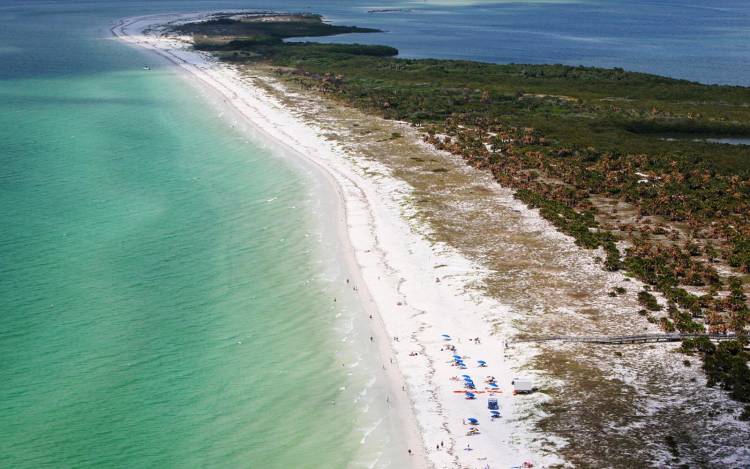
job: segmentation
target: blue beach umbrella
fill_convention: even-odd
[[[464,375],[461,376],[464,378],[466,378],[471,379],[469,375],[464,374]]]
[[[479,423],[479,421],[475,418],[468,418],[467,420],[470,424],[474,425],[478,425]]]
[[[486,361],[482,360],[478,360],[478,363],[481,364],[486,364]]]
[[[495,383],[488,383],[488,387],[489,386],[493,388],[498,388],[498,385]]]
[[[466,392],[465,394],[468,399],[473,399],[475,398],[475,394],[470,392]]]
[[[462,357],[458,355],[453,355],[453,358],[456,359],[462,359]]]

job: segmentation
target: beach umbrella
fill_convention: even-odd
[[[475,425],[479,424],[479,421],[475,418],[468,418],[467,420],[470,424]]]
[[[458,355],[453,355],[453,358],[456,359],[462,359],[462,357]]]
[[[467,399],[473,399],[475,398],[475,394],[470,392],[466,392],[465,394]]]
[[[465,375],[462,375],[463,378],[467,378],[471,379],[469,375],[463,374]]]
[[[481,364],[486,364],[486,361],[482,360],[478,360],[478,363]]]
[[[488,383],[488,386],[495,388],[498,388],[498,385],[495,383]]]
[[[449,340],[452,338],[447,334],[442,334],[442,338],[445,340]]]

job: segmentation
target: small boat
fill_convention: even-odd
[[[143,70],[151,70],[151,67],[149,66],[143,66]]]

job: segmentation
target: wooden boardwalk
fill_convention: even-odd
[[[601,344],[623,344],[646,343],[671,342],[678,342],[686,338],[693,338],[706,337],[712,340],[731,340],[737,337],[733,334],[726,335],[722,334],[700,334],[667,333],[663,334],[624,335],[618,336],[553,336],[530,338],[517,338],[508,340],[509,344],[517,343],[542,342],[549,342],[553,341],[586,343]]]

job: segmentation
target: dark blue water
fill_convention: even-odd
[[[338,21],[376,27],[388,33],[337,38],[333,42],[355,41],[369,43],[382,43],[398,47],[403,57],[422,58],[429,57],[474,60],[503,63],[551,63],[622,68],[709,83],[750,85],[750,2],[743,0],[593,0],[578,2],[527,2],[489,1],[467,6],[432,5],[428,2],[402,3],[411,11],[367,14],[365,8],[351,7],[352,11],[330,10],[332,17]],[[470,2],[449,2],[457,4]]]
[[[81,28],[98,29],[105,38],[108,22],[122,16],[170,11],[190,11],[231,8],[266,9],[319,12],[336,21],[384,29],[385,33],[326,39],[335,42],[383,43],[398,47],[402,56],[416,58],[429,57],[476,60],[504,63],[555,63],[622,68],[711,83],[750,85],[750,2],[743,0],[598,0],[561,2],[519,1],[434,1],[410,2],[382,0],[376,3],[361,0],[333,1],[286,0],[271,2],[260,0],[234,1],[124,1],[116,2],[84,1],[27,1],[5,0],[0,8],[0,23],[13,22],[13,28],[0,27],[0,57],[14,56],[14,69],[0,68],[0,76],[25,74],[37,75],[41,70],[35,56],[38,51],[54,48],[58,53],[55,60],[45,62],[44,72],[63,71],[70,74],[69,60],[73,60],[79,72],[94,71],[103,64],[89,62],[84,55],[70,56],[70,43],[79,40]],[[369,8],[402,7],[409,11],[369,14]]]

